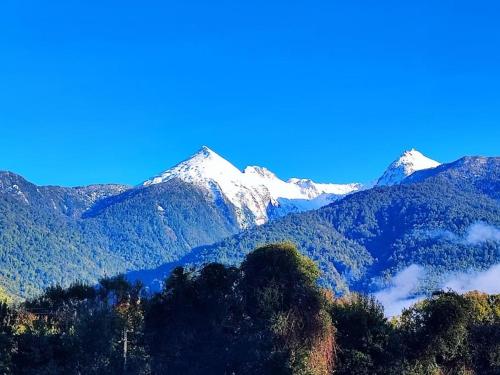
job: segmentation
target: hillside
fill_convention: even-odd
[[[0,177],[0,188],[4,189],[0,197],[0,283],[10,294],[22,297],[34,295],[46,287],[57,283],[65,285],[75,280],[94,281],[99,277],[135,269],[151,267],[179,257],[193,247],[210,243],[235,233],[239,230],[232,207],[224,204],[217,205],[207,198],[204,191],[178,180],[173,180],[164,184],[141,189],[131,189],[114,185],[81,188],[39,187],[12,173],[3,173]]]
[[[467,158],[465,163],[461,161],[439,167],[443,176],[436,168],[433,178],[425,178],[420,182],[407,181],[403,184],[386,187],[379,187],[353,194],[316,211],[291,215],[260,227],[251,229],[215,244],[196,249],[175,264],[199,265],[207,262],[218,261],[231,264],[240,262],[250,250],[264,243],[289,240],[297,244],[300,250],[318,263],[323,272],[322,282],[339,290],[373,290],[383,285],[389,276],[412,264],[424,266],[427,271],[426,287],[433,287],[449,272],[480,270],[500,262],[500,244],[496,239],[471,237],[471,231],[482,225],[488,228],[500,227],[500,203],[494,199],[498,192],[490,187],[498,186],[499,158]],[[159,269],[140,275],[147,280],[161,279],[172,266],[165,265]],[[465,176],[471,188],[458,181],[459,176]]]
[[[498,158],[464,158],[455,162],[419,171],[424,156],[414,150],[405,153],[386,170],[408,166],[403,172],[410,175],[397,184],[354,192],[360,185],[319,184],[307,179],[281,180],[264,168],[250,167],[240,171],[209,149],[204,148],[192,157],[154,178],[136,187],[121,185],[94,185],[83,187],[38,186],[11,172],[0,172],[0,284],[9,294],[22,298],[36,294],[49,285],[58,284],[67,285],[75,280],[94,282],[101,276],[133,271],[146,280],[161,279],[173,265],[184,264],[198,265],[210,261],[237,263],[255,246],[270,242],[289,240],[296,242],[301,250],[317,261],[324,273],[322,282],[343,291],[350,289],[366,290],[375,288],[391,274],[413,263],[421,264],[434,274],[434,283],[444,272],[484,268],[498,261],[498,241],[468,243],[465,239],[472,225],[480,223],[498,226],[500,216],[498,207],[499,167]],[[315,211],[307,210],[332,203]]]
[[[94,282],[101,276],[154,267],[166,262],[178,260],[195,247],[210,244],[237,233],[244,228],[254,226],[288,213],[317,208],[360,188],[359,184],[318,184],[308,179],[292,179],[286,183],[265,168],[253,166],[241,171],[210,149],[204,147],[191,157],[153,178],[135,187],[113,184],[78,187],[38,186],[11,172],[0,172],[0,283],[11,295],[22,298],[35,295],[48,286],[56,284],[66,285],[75,280]]]

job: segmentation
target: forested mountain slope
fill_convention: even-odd
[[[253,226],[288,213],[320,207],[362,187],[358,184],[319,184],[307,179],[282,180],[265,168],[253,166],[242,171],[207,147],[203,147],[197,153],[158,176],[134,187],[114,184],[78,187],[38,186],[11,172],[0,172],[0,284],[11,294],[20,297],[32,296],[48,286],[56,283],[66,285],[75,280],[94,282],[101,276],[157,266],[167,261],[177,260],[195,247],[210,244],[237,233],[244,228]]]
[[[143,188],[130,188],[117,185],[106,185],[77,188],[39,187],[12,173],[4,172],[0,176],[0,283],[10,294],[22,297],[36,294],[47,286],[58,283],[65,285],[75,280],[95,281],[100,277],[130,270],[150,267],[178,258],[193,247],[210,243],[236,233],[239,229],[233,209],[222,199],[216,203],[208,199],[204,191],[178,180],[172,180],[164,184]]]
[[[495,229],[500,226],[500,203],[495,198],[498,192],[498,158],[466,158],[454,163],[436,168],[426,178],[388,187],[379,187],[353,194],[328,206],[315,211],[291,215],[260,227],[251,229],[213,245],[196,249],[176,264],[183,263],[197,265],[212,261],[221,261],[227,263],[238,263],[252,249],[264,243],[289,240],[297,244],[300,250],[318,262],[323,272],[323,282],[338,289],[371,290],[381,285],[388,276],[412,264],[424,266],[428,272],[427,286],[433,285],[450,272],[483,269],[500,262],[500,248],[498,239],[481,236],[477,229],[483,227]],[[143,276],[149,280],[162,277],[170,268],[168,264],[159,269]]]
[[[499,261],[498,242],[493,240],[469,240],[471,230],[476,230],[478,225],[499,226],[499,158],[468,157],[427,170],[414,171],[416,165],[411,157],[416,152],[406,153],[391,166],[409,166],[412,173],[399,184],[359,191],[318,210],[292,214],[242,232],[242,217],[256,218],[252,211],[231,201],[226,193],[204,177],[199,181],[198,172],[214,173],[223,177],[224,172],[213,170],[213,162],[227,167],[228,163],[209,150],[204,149],[195,156],[172,170],[181,173],[182,177],[170,176],[164,180],[133,187],[122,185],[98,185],[70,188],[54,186],[37,186],[10,172],[0,172],[0,284],[9,294],[19,297],[32,296],[48,286],[58,283],[66,285],[75,280],[93,282],[102,276],[125,272],[161,268],[155,271],[140,272],[141,277],[152,279],[165,275],[173,264],[200,264],[208,261],[239,262],[248,251],[261,244],[285,240],[295,241],[302,251],[316,260],[324,272],[323,282],[340,290],[355,289],[370,289],[401,268],[414,263],[423,265],[438,278],[443,272],[484,268]],[[322,189],[330,191],[329,200],[340,185],[325,185],[299,180],[284,183],[270,176],[269,187],[252,184],[248,186],[264,193],[277,189],[273,194],[285,194],[279,189],[303,189],[300,194],[311,195],[311,200],[323,199]],[[266,198],[266,194],[256,196],[268,199],[268,217],[282,216],[272,214],[280,202],[271,203],[272,195]],[[245,192],[244,179],[224,182]],[[293,199],[287,202],[297,209],[299,202]],[[254,196],[241,197],[246,202]],[[197,168],[188,170],[193,162]]]

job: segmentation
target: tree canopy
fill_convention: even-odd
[[[199,269],[176,268],[166,281],[161,292],[151,294],[140,284],[132,284],[123,276],[102,279],[96,287],[77,282],[66,288],[56,286],[49,288],[41,295],[18,305],[0,303],[0,374],[285,374],[289,375],[368,374],[477,374],[500,374],[500,295],[489,295],[477,292],[462,295],[451,292],[438,292],[403,312],[401,316],[390,321],[385,317],[382,306],[370,296],[352,294],[335,297],[332,291],[318,287],[319,270],[317,266],[288,242],[259,247],[248,255],[240,267],[211,263]]]

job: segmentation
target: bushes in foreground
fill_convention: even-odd
[[[0,304],[0,374],[324,374],[500,374],[500,297],[476,293],[461,295],[449,292],[437,294],[407,310],[396,320],[388,321],[384,316],[382,307],[373,298],[355,294],[334,299],[332,292],[318,288],[319,271],[311,260],[303,256],[291,244],[277,244],[260,248],[249,254],[240,267],[230,267],[219,264],[209,264],[198,271],[176,268],[159,294],[147,295],[140,284],[131,284],[121,276],[101,281],[98,288],[77,284],[65,289],[58,287],[49,288],[43,295],[16,307]]]

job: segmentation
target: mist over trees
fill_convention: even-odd
[[[240,268],[211,263],[198,270],[191,270],[180,267],[174,270],[161,292],[150,295],[141,284],[131,284],[122,276],[101,280],[97,287],[78,283],[67,288],[51,287],[38,297],[17,305],[0,303],[0,374],[318,374],[500,374],[500,295],[490,295],[474,292],[463,295],[450,292],[439,292],[404,311],[400,317],[389,320],[385,317],[382,306],[371,297],[357,294],[335,297],[331,291],[318,286],[319,270],[310,259],[300,254],[293,245],[285,243],[261,247],[248,254]]]

